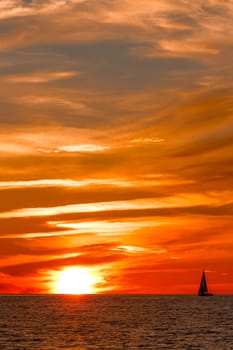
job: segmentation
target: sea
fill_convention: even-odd
[[[185,349],[202,350],[233,350],[233,295],[221,295],[210,297],[201,297],[189,295],[84,295],[80,296],[44,295],[0,295],[0,350],[56,350],[60,349],[71,350],[131,350],[142,349],[149,350],[176,349],[181,350]]]

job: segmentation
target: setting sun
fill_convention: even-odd
[[[57,279],[55,283],[54,290],[56,293],[63,294],[91,294],[95,292],[95,284],[98,283],[98,277],[91,273],[88,269],[84,268],[71,267],[63,270],[58,273]]]

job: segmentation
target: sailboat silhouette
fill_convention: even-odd
[[[213,296],[213,294],[208,292],[208,289],[206,280],[205,271],[203,270],[202,276],[199,289],[198,294],[198,296]]]

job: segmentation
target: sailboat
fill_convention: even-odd
[[[203,270],[202,276],[199,289],[198,294],[198,296],[213,296],[213,294],[208,292],[208,289],[206,280],[205,271]]]

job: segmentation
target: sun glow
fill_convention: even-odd
[[[95,286],[99,281],[99,277],[94,274],[86,268],[70,267],[59,272],[57,279],[54,286],[54,292],[61,294],[91,294],[96,292]]]

